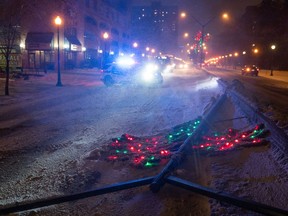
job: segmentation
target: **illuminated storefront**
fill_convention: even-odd
[[[27,53],[27,62],[23,61],[25,68],[42,70],[46,71],[48,69],[53,69],[54,67],[54,60],[53,41],[54,33],[52,32],[43,33],[37,32],[29,32],[26,38],[25,45]]]

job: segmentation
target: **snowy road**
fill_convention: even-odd
[[[128,133],[139,136],[156,134],[164,130],[193,119],[202,114],[212,97],[220,94],[220,89],[215,78],[195,69],[175,72],[164,77],[164,85],[160,87],[150,88],[130,86],[116,86],[108,89],[99,82],[99,75],[63,74],[61,79],[65,87],[59,88],[55,87],[56,74],[49,74],[44,77],[31,77],[28,81],[18,80],[11,82],[11,97],[1,97],[0,120],[0,147],[0,179],[1,183],[0,194],[0,205],[42,198],[67,192],[65,188],[65,179],[81,171],[77,169],[77,164],[81,162],[82,157],[109,139]],[[112,176],[107,176],[106,182],[116,183]],[[105,178],[104,173],[101,178]]]
[[[237,81],[238,91],[257,106],[260,111],[265,113],[269,116],[276,122],[278,126],[284,128],[285,126],[288,134],[288,90],[287,92],[288,86],[287,71],[279,72],[279,71],[272,77],[269,75],[271,71],[260,70],[259,77],[245,76],[241,76],[241,70],[207,69],[210,73],[231,83]]]
[[[70,194],[93,189],[106,185],[156,175],[162,167],[150,169],[135,169],[124,162],[116,163],[98,160],[101,147],[125,133],[137,136],[152,136],[194,119],[206,112],[208,108],[222,92],[216,78],[201,70],[189,69],[165,75],[163,86],[150,88],[131,86],[115,86],[107,89],[100,81],[100,75],[92,72],[63,73],[62,80],[64,87],[55,87],[56,74],[52,73],[41,77],[32,77],[28,80],[11,81],[11,97],[1,97],[0,121],[0,207],[19,202],[28,202],[50,197]],[[259,202],[281,208],[287,207],[288,176],[286,172],[278,166],[271,156],[269,145],[256,148],[249,148],[216,157],[203,157],[199,155],[189,155],[186,162],[174,173],[181,178],[224,191]],[[102,215],[169,215],[221,215],[242,214],[257,215],[181,190],[166,185],[160,194],[154,195],[147,187],[119,192],[34,210],[31,215]],[[250,126],[246,119],[228,99],[215,116],[211,127],[218,131],[223,131],[231,127],[241,130]],[[255,96],[254,91],[261,91],[261,87],[253,88],[255,79],[248,77],[240,78],[236,75],[218,71],[213,73],[231,83],[235,82],[246,97]],[[265,92],[267,98],[276,96]],[[271,82],[265,83],[272,88]]]
[[[55,88],[53,81],[49,79],[43,80],[31,80],[29,84],[25,83],[25,87],[18,85],[19,93],[1,102],[1,137],[5,137],[5,141],[1,142],[2,148],[5,151],[25,148],[31,148],[34,146],[46,146],[42,143],[61,143],[61,140],[70,140],[77,134],[81,134],[81,131],[85,131],[87,126],[93,131],[93,137],[86,136],[87,142],[102,137],[106,139],[125,132],[133,133],[139,135],[147,135],[184,122],[201,114],[203,108],[209,101],[211,97],[219,94],[219,90],[217,86],[217,79],[213,78],[202,72],[195,70],[190,73],[179,73],[165,76],[165,84],[161,87],[150,88],[129,86],[128,87],[116,86],[112,88],[106,88],[100,82],[88,88],[84,85],[94,82],[92,79],[100,79],[94,76],[86,77],[86,83],[82,80],[83,86],[74,85],[83,76],[79,75],[77,80],[74,75],[67,79],[66,84],[63,88]],[[18,140],[25,140],[25,143],[14,142]],[[31,91],[28,94],[24,91]]]

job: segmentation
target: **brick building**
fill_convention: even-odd
[[[146,46],[153,47],[159,51],[165,53],[174,54],[178,52],[178,6],[170,6],[164,5],[159,1],[152,1],[150,5],[144,6],[134,6],[132,9],[132,20],[131,33],[132,37],[141,42]]]
[[[21,56],[23,68],[36,69],[54,69],[56,65],[57,53],[57,28],[54,22],[55,16],[60,16],[63,23],[59,26],[60,50],[61,67],[67,68],[82,67],[99,67],[104,57],[109,58],[129,48],[130,44],[130,1],[125,1],[119,0],[115,1],[103,0],[41,0],[41,2],[36,0],[27,1],[17,0],[3,0],[0,11],[3,10],[9,11],[9,7],[18,8],[18,20],[16,20],[15,15],[10,14],[14,21],[13,25],[17,25],[21,34],[21,39],[16,41],[15,47],[19,47],[18,52]],[[10,18],[5,13],[6,17],[0,17],[0,21],[6,22]],[[102,37],[105,32],[108,38]]]

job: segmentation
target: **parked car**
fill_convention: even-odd
[[[253,65],[245,65],[241,70],[241,74],[243,75],[247,75],[258,76],[259,70],[259,68],[257,66]]]
[[[107,69],[103,70],[103,75],[102,79],[103,83],[107,86],[118,85],[147,85],[149,86],[154,85],[158,85],[163,83],[163,77],[159,68],[156,64],[150,63],[136,63],[132,65],[126,66],[120,65],[116,63],[112,63]]]

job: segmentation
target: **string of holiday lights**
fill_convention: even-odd
[[[268,144],[268,142],[265,138],[271,133],[267,130],[265,130],[265,128],[264,124],[259,124],[261,125],[256,125],[254,128],[243,132],[233,129],[228,129],[228,133],[222,134],[214,133],[213,135],[207,136],[203,136],[199,143],[192,146],[193,149],[197,149],[203,152],[204,153],[215,153],[223,151],[233,150],[242,147],[252,146],[257,145]]]
[[[201,54],[201,50],[203,51],[205,43],[206,42],[210,39],[210,36],[211,35],[202,33],[202,31],[198,31],[194,38],[194,40],[191,45],[190,48],[190,58],[196,60],[196,62],[200,54]]]
[[[149,167],[158,165],[166,162],[179,148],[185,139],[192,135],[192,134],[200,123],[202,118],[197,118],[196,120],[185,123],[179,126],[174,127],[171,132],[167,134],[150,137],[146,137],[142,138],[133,136],[128,134],[124,134],[120,137],[112,139],[112,141],[108,147],[105,151],[109,152],[108,160],[113,161],[129,161],[133,165],[137,167]]]
[[[201,117],[194,120],[175,127],[167,134],[162,134],[150,137],[138,137],[127,134],[124,134],[120,137],[112,139],[112,141],[103,152],[106,152],[108,161],[127,161],[132,165],[139,168],[147,167],[151,167],[166,163],[169,159],[179,148],[187,138],[193,134],[193,133],[201,123]],[[215,133],[203,136],[197,143],[193,143],[192,150],[199,150],[204,153],[213,153],[226,151],[235,149],[241,146],[250,146],[268,143],[264,138],[269,134],[269,131],[265,130],[264,123],[256,126],[253,129],[242,132],[234,129],[230,129],[225,133],[221,134]]]

